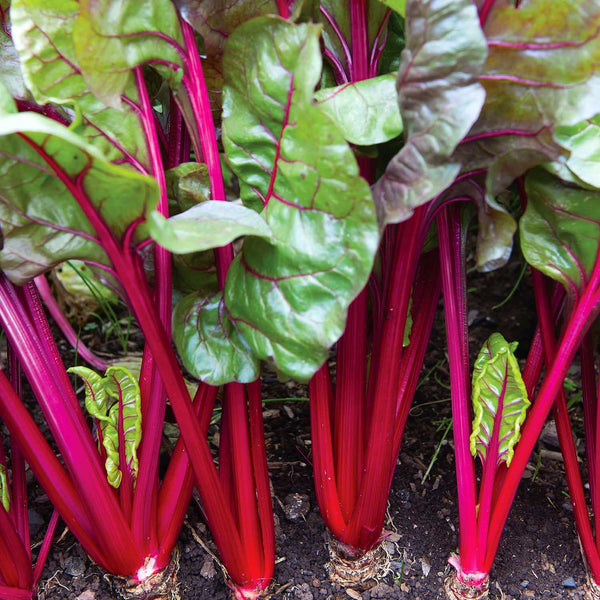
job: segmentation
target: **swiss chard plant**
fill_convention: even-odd
[[[500,266],[509,255],[516,223],[497,198],[524,174],[530,186],[540,179],[538,165],[550,163],[560,178],[570,169],[569,184],[553,183],[557,195],[574,186],[595,185],[590,179],[594,158],[588,121],[598,114],[596,101],[598,40],[594,23],[600,9],[598,3],[528,1],[519,3],[497,0],[476,2],[477,14],[473,19],[473,3],[406,2],[405,45],[397,81],[405,141],[373,188],[381,223],[393,223],[410,218],[418,223],[421,205],[428,204],[429,220],[435,216],[444,298],[452,388],[453,420],[459,494],[460,554],[451,561],[458,571],[446,586],[450,597],[472,597],[475,592],[483,595],[502,529],[522,472],[584,333],[598,310],[595,279],[595,248],[587,256],[579,290],[541,388],[532,401],[533,380],[540,367],[539,341],[522,378],[518,372],[510,344],[499,337],[490,338],[477,363],[472,386],[469,382],[465,258],[466,231],[461,205],[467,202],[475,207],[478,219],[476,266],[483,271]],[[530,222],[528,214],[522,219],[521,239],[542,251],[550,245],[522,229]],[[483,465],[478,493],[473,453],[479,456]],[[575,151],[587,140],[587,153]],[[553,264],[554,257],[544,256],[545,265]],[[587,235],[597,241],[595,230]],[[555,248],[565,243],[554,239]]]
[[[227,15],[223,36],[213,40],[204,27],[221,13],[214,3],[157,1],[141,6],[136,2],[16,2],[1,4],[3,61],[0,80],[1,192],[0,322],[24,369],[65,464],[61,464],[2,373],[1,415],[56,508],[92,558],[109,572],[129,578],[128,587],[157,594],[174,569],[171,555],[194,483],[236,597],[256,597],[270,584],[274,561],[273,521],[262,426],[259,374],[260,361],[269,360],[283,373],[300,378],[310,377],[344,329],[346,309],[368,278],[379,236],[371,193],[337,124],[314,98],[322,74],[318,25],[292,23],[287,3],[265,3],[258,13],[251,4]],[[147,339],[139,379],[117,364],[100,373],[83,366],[71,371],[85,386],[85,405],[96,426],[91,431],[51,335],[33,280],[70,258],[81,260],[124,299]],[[203,380],[192,401],[171,342],[172,263],[189,290],[174,310],[173,335],[188,371]],[[158,459],[167,399],[182,431],[166,472],[160,476]],[[225,384],[218,469],[205,438],[217,390]],[[242,203],[228,201],[217,134],[220,125],[229,165],[238,182]],[[194,26],[202,36],[207,59],[202,62]],[[219,72],[223,78],[210,84],[217,97],[209,97],[208,78]],[[245,237],[235,257],[232,240]]]

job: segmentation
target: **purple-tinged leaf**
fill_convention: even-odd
[[[519,441],[521,426],[525,420],[526,412],[530,404],[527,393],[514,352],[517,346],[517,342],[509,343],[498,333],[493,333],[482,348],[474,366],[472,399],[474,411],[474,418],[470,444],[472,455],[478,454],[483,464],[493,455],[493,460],[497,463],[504,461],[509,467],[514,453],[514,446]]]
[[[125,1],[116,3],[111,0],[81,0],[79,4],[80,11],[72,33],[76,53],[83,75],[93,94],[108,106],[118,108],[122,106],[121,96],[132,82],[132,69],[150,62],[169,83],[171,87],[176,88],[181,78],[184,57],[182,51],[183,40],[177,13],[171,0],[154,0],[150,2]]]
[[[277,0],[234,0],[224,5],[222,0],[173,0],[183,17],[202,36],[203,44],[203,52],[206,57],[203,61],[203,70],[212,109],[218,123],[222,106],[223,68],[222,63],[225,44],[228,36],[240,25],[252,18],[265,15],[279,15]]]
[[[512,0],[496,0],[487,14],[484,27],[489,49],[484,71],[479,79],[486,91],[486,100],[480,116],[453,159],[462,161],[464,170],[489,169],[488,193],[495,195],[514,179],[536,165],[549,161],[555,161],[568,154],[553,135],[557,126],[574,125],[597,114],[600,91],[600,33],[598,26],[600,15],[600,1],[594,0],[583,3],[578,0],[531,0],[515,8]]]
[[[262,214],[274,233],[272,243],[253,237],[246,239],[240,253],[230,267],[225,285],[225,302],[229,315],[259,358],[272,359],[280,370],[300,379],[308,379],[326,358],[328,349],[343,332],[348,305],[366,283],[378,242],[378,230],[368,185],[360,176],[351,150],[333,123],[313,102],[314,89],[320,78],[319,26],[295,25],[278,18],[261,17],[248,22],[236,30],[228,39],[224,62],[226,78],[223,130],[223,138],[229,161],[240,182],[243,202],[264,206]]]
[[[42,104],[50,102],[74,107],[81,114],[71,128],[89,142],[98,147],[109,161],[118,162],[126,159],[148,171],[150,166],[147,146],[138,108],[139,102],[137,89],[130,83],[125,92],[131,103],[124,103],[121,110],[106,107],[90,90],[83,78],[73,43],[73,29],[79,14],[79,3],[69,0],[14,0],[11,8],[14,40],[18,50],[26,83],[37,103]]]
[[[430,200],[449,186],[460,171],[461,163],[451,158],[456,147],[477,119],[485,97],[484,90],[477,80],[482,70],[486,55],[485,39],[480,28],[476,9],[470,0],[408,0],[406,8],[406,45],[397,79],[400,107],[406,140],[405,145],[390,162],[384,174],[374,188],[380,223],[400,222],[409,218],[415,208]]]
[[[588,281],[597,256],[600,237],[600,192],[567,185],[561,180],[551,175],[542,169],[536,169],[528,174],[525,181],[528,201],[526,210],[519,224],[521,247],[527,262],[537,269],[564,285],[571,299],[575,299]]]
[[[0,225],[4,242],[0,257],[0,268],[16,283],[21,284],[66,260],[74,258],[108,266],[108,259],[96,235],[74,196],[79,196],[90,202],[103,221],[108,224],[116,240],[122,240],[132,223],[145,219],[146,214],[157,205],[158,189],[155,180],[128,169],[105,162],[99,152],[65,127],[38,114],[21,113],[0,118]],[[132,240],[137,241],[145,238],[144,230],[138,227]]]
[[[250,349],[229,317],[224,305],[222,292],[207,295],[204,289],[198,293],[192,293],[185,297],[176,305],[173,317],[174,323],[174,340],[187,370],[196,377],[212,385],[220,385],[233,380],[243,383],[254,381],[260,374],[260,365],[258,359]]]

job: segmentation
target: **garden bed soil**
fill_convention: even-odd
[[[273,600],[384,599],[438,600],[443,598],[443,580],[451,571],[446,559],[457,549],[458,518],[452,435],[441,441],[450,416],[447,364],[444,359],[443,318],[437,319],[423,373],[427,375],[417,393],[407,427],[393,483],[385,527],[390,533],[384,545],[390,560],[390,572],[383,580],[362,591],[344,589],[329,583],[325,569],[328,556],[326,545],[327,534],[319,514],[312,485],[310,435],[307,401],[283,401],[264,404],[268,458],[273,486],[277,541],[276,573],[270,596]],[[532,599],[582,599],[585,574],[556,440],[550,425],[531,459],[511,511],[492,573],[491,598],[510,600]],[[510,341],[517,340],[522,344],[518,356],[524,358],[534,325],[532,293],[526,278],[514,296],[501,308],[493,309],[507,294],[521,267],[517,260],[492,276],[473,275],[470,281],[472,355],[476,354],[483,341],[497,329]],[[39,600],[108,600],[117,597],[108,578],[88,558],[68,531],[54,545],[40,583]],[[213,556],[216,552],[197,506],[193,502],[179,540],[180,560],[179,583],[182,600],[221,600],[231,597],[218,563]],[[274,379],[264,381],[264,398],[306,397],[306,389],[293,383],[282,384]],[[34,517],[50,513],[46,496],[38,489],[33,492],[32,509]],[[578,448],[582,457],[582,443],[578,438]]]

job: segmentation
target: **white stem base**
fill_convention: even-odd
[[[489,597],[489,577],[486,577],[480,585],[476,586],[464,583],[458,579],[456,571],[453,571],[446,579],[444,582],[444,589],[449,600],[483,600]]]

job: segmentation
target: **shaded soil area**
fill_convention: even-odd
[[[298,400],[265,403],[265,415],[268,458],[273,486],[277,533],[277,566],[271,597],[278,600],[357,599],[392,599],[437,600],[444,597],[442,582],[451,570],[446,560],[458,545],[458,513],[452,437],[449,428],[450,406],[443,317],[437,319],[422,378],[409,419],[390,497],[386,528],[390,533],[384,545],[390,560],[390,572],[386,578],[362,593],[337,587],[328,582],[325,566],[327,561],[326,534],[312,487],[311,454],[308,402]],[[560,458],[551,426],[548,426],[525,474],[510,514],[492,574],[491,597],[497,599],[583,599],[584,570]],[[522,266],[516,260],[498,274],[470,276],[472,356],[493,331],[500,330],[509,341],[520,341],[519,359],[525,356],[534,327],[531,291],[526,278],[516,293],[502,308],[492,308],[506,297]],[[85,555],[68,531],[54,546],[42,578],[39,600],[107,600],[116,597],[109,580]],[[216,551],[196,505],[192,504],[180,537],[181,567],[179,572],[180,596],[186,600],[220,600],[230,597],[219,565],[212,556]],[[264,381],[264,398],[306,397],[306,388],[291,383],[282,384],[273,380]],[[35,513],[46,514],[49,508],[43,494],[38,491],[31,506]],[[575,401],[574,423],[581,422]],[[578,439],[579,453],[583,456],[583,441]]]

